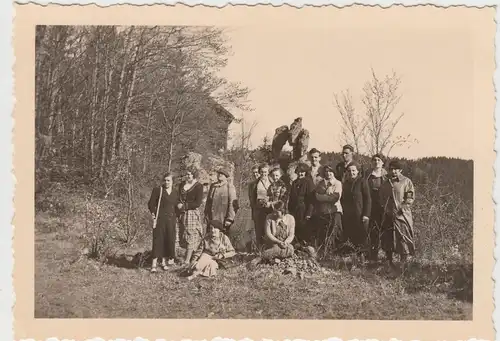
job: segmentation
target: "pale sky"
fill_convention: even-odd
[[[406,113],[396,129],[396,135],[412,134],[420,142],[408,148],[394,148],[391,155],[412,158],[431,156],[442,156],[472,158],[474,150],[472,132],[474,104],[473,92],[474,88],[474,59],[473,36],[467,31],[466,24],[452,23],[447,27],[439,23],[439,18],[423,17],[395,25],[379,23],[364,27],[358,23],[341,27],[297,26],[293,27],[257,26],[232,27],[228,29],[233,54],[223,74],[233,81],[240,81],[252,90],[248,100],[255,110],[245,116],[248,121],[258,120],[252,141],[253,146],[259,145],[266,134],[271,138],[279,125],[289,125],[296,117],[303,116],[303,127],[311,132],[310,146],[326,151],[339,151],[340,116],[333,105],[333,93],[349,88],[358,105],[363,85],[370,77],[370,67],[374,68],[379,77],[389,73],[394,69],[401,77],[400,92],[403,96],[396,111]],[[232,130],[241,129],[233,125]]]

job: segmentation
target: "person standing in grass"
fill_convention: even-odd
[[[344,182],[348,177],[349,176],[345,173],[350,164],[354,162],[354,148],[350,145],[348,144],[343,146],[342,150],[342,154],[343,162],[339,162],[336,167],[336,177],[338,181]],[[361,165],[359,165],[359,172],[363,177],[363,169]]]
[[[351,162],[345,171],[347,175],[343,185],[341,202],[343,214],[343,226],[345,237],[350,243],[354,249],[353,260],[353,266],[359,261],[363,264],[369,250],[368,239],[369,218],[371,213],[371,199],[370,190],[366,179],[362,177],[359,171],[359,165],[355,162]]]
[[[259,168],[260,177],[257,182],[255,191],[256,195],[255,218],[256,218],[255,227],[256,247],[260,248],[263,242],[263,238],[265,229],[266,219],[267,216],[271,211],[268,204],[269,200],[268,191],[271,184],[269,177],[269,164],[262,164]]]
[[[288,212],[293,215],[296,225],[296,229],[295,229],[297,240],[300,244],[307,244],[309,241],[309,233],[306,219],[308,207],[311,200],[311,194],[314,188],[314,184],[312,180],[308,175],[309,168],[307,164],[303,163],[299,163],[295,170],[297,177],[292,183],[289,196],[288,205]]]
[[[189,265],[193,253],[199,246],[203,237],[203,229],[200,209],[203,199],[203,185],[197,181],[198,171],[195,167],[189,167],[185,173],[185,180],[179,185],[179,200],[177,206],[179,214],[179,221],[182,239],[181,240],[184,247],[185,245],[186,251],[184,265]]]
[[[318,149],[314,148],[312,148],[309,152],[309,159],[311,163],[311,167],[310,170],[309,175],[314,185],[315,185],[319,184],[317,183],[322,180],[321,175],[322,172],[321,167],[321,153]]]
[[[294,249],[292,242],[295,236],[295,218],[290,214],[285,213],[285,203],[282,201],[276,201],[273,206],[273,210],[266,218],[265,234],[266,246],[262,254],[262,259],[267,260],[271,260],[276,258],[280,259],[292,257],[294,253]]]
[[[253,179],[250,182],[248,186],[248,197],[251,210],[251,214],[252,220],[255,223],[256,222],[255,209],[257,203],[257,199],[256,190],[257,184],[260,177],[259,169],[258,165],[254,165],[251,170]]]
[[[387,181],[387,171],[383,168],[386,160],[382,154],[374,154],[371,160],[372,166],[371,170],[367,172],[367,182],[370,189],[371,199],[372,204],[371,207],[370,221],[369,236],[370,251],[369,258],[370,262],[376,263],[378,260],[378,256],[380,244],[380,240],[381,226],[384,213],[384,208],[380,196],[380,189],[383,183]]]
[[[382,234],[381,239],[382,249],[385,251],[388,262],[392,265],[394,253],[398,254],[402,263],[407,261],[408,256],[414,255],[415,249],[414,239],[413,220],[411,209],[415,199],[415,189],[411,180],[402,174],[402,165],[398,160],[394,160],[389,163],[389,177],[382,185],[380,189],[380,195],[384,208],[384,214],[382,224]]]
[[[334,174],[334,170],[331,166],[325,165],[322,169],[322,180],[316,185],[312,195],[312,199],[307,218],[313,220],[315,224],[310,224],[311,232],[313,236],[313,242],[317,248],[322,245],[324,250],[328,247],[335,247],[337,237],[342,233],[342,208],[340,200],[342,196],[342,183],[335,178]],[[308,215],[312,212],[312,216]]]
[[[220,169],[217,171],[218,175],[218,181],[212,184],[208,192],[205,208],[205,216],[208,221],[215,220],[223,222],[224,228],[228,229],[234,222],[236,212],[235,211],[234,202],[237,200],[235,186],[228,181],[229,173],[226,169]]]
[[[161,260],[161,266],[163,270],[167,270],[169,265],[173,265],[175,260],[176,224],[176,205],[178,201],[178,192],[173,186],[173,178],[171,173],[166,173],[163,177],[163,184],[153,189],[148,204],[148,208],[155,222],[153,226],[153,233],[152,254],[153,258],[152,263],[151,272],[157,272],[157,262],[160,257]]]
[[[235,250],[231,243],[229,237],[221,231],[225,231],[222,223],[217,220],[211,220],[208,224],[207,234],[203,239],[198,248],[193,255],[190,266],[191,274],[188,278],[189,281],[200,275],[206,277],[215,276],[219,267],[218,261],[230,258],[235,255]]]

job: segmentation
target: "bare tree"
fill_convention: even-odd
[[[411,135],[403,136],[394,136],[395,128],[403,117],[404,113],[397,113],[396,108],[402,98],[399,92],[399,87],[401,83],[400,77],[394,72],[390,75],[386,75],[383,79],[379,79],[372,68],[372,79],[366,83],[363,89],[364,94],[362,98],[362,102],[365,107],[366,130],[365,141],[369,153],[373,154],[378,153],[385,153],[389,155],[391,151],[395,146],[399,146],[411,143]]]
[[[348,89],[340,94],[334,94],[335,105],[342,119],[341,132],[341,143],[349,144],[353,145],[357,153],[359,153],[366,129],[367,123],[355,110],[352,97]]]
[[[373,68],[371,71],[372,76],[371,80],[366,82],[363,88],[363,93],[361,100],[364,107],[364,113],[356,112],[353,102],[354,102],[349,90],[334,95],[335,101],[334,105],[339,113],[342,121],[341,129],[341,141],[352,144],[358,153],[361,149],[370,154],[383,153],[389,155],[394,147],[406,145],[410,146],[412,142],[419,142],[412,138],[410,134],[403,136],[395,136],[395,129],[405,114],[397,112],[397,107],[402,97],[399,93],[399,87],[401,83],[400,77],[394,72],[390,75],[386,75],[383,79],[378,78]]]
[[[253,163],[253,159],[251,157],[251,138],[252,138],[254,129],[257,127],[258,123],[259,122],[255,121],[248,122],[243,114],[239,120],[241,128],[240,132],[236,138],[239,143],[232,149],[237,149],[239,153],[238,168],[238,194],[241,196],[243,185],[248,181],[249,177],[249,172],[251,168]]]

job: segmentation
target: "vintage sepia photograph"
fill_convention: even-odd
[[[462,137],[468,130],[470,98],[435,90],[461,81],[466,89],[471,69],[458,74],[456,65],[442,65],[427,89],[411,88],[415,77],[432,77],[409,59],[410,49],[393,52],[394,59],[374,65],[371,53],[350,64],[345,63],[360,47],[337,38],[334,32],[275,32],[266,36],[267,40],[256,39],[255,28],[235,27],[155,26],[36,26],[36,221],[36,302],[35,317],[262,318],[471,320],[473,296],[473,162],[471,149]],[[288,86],[287,97],[276,96],[271,89],[282,85],[286,73],[332,78],[330,89],[315,89],[313,83]],[[463,124],[446,125],[447,115],[417,106],[418,102],[438,101],[453,111]],[[242,74],[230,70],[252,49],[253,59]],[[314,49],[328,51],[328,43],[336,46],[334,54],[308,60],[307,53]],[[310,97],[310,108],[293,108],[295,96]],[[286,57],[278,62],[268,58],[270,48]],[[263,97],[274,97],[277,107],[260,105]],[[388,41],[383,49],[398,49],[399,41]],[[331,64],[335,58],[340,62],[347,77]],[[459,39],[448,41],[457,51],[463,44]],[[447,56],[433,56],[431,62],[438,63]],[[419,48],[438,41],[421,41]],[[417,120],[432,123],[414,127]],[[157,296],[167,295],[169,300],[157,301]]]
[[[32,55],[31,64],[21,59],[17,62],[18,91],[25,89],[29,97],[19,97],[19,103],[34,102],[16,113],[17,149],[29,144],[18,136],[33,131],[34,148],[17,154],[18,189],[16,215],[16,268],[21,279],[17,279],[18,312],[48,324],[62,318],[76,330],[76,320],[122,322],[124,330],[140,319],[203,320],[205,324],[232,321],[285,320],[361,321],[374,330],[370,321],[473,321],[492,313],[493,217],[493,125],[493,53],[479,36],[479,24],[491,11],[418,6],[414,7],[323,9],[250,8],[234,7],[210,22],[199,19],[219,9],[134,7],[72,10],[70,6],[52,7],[55,19],[47,20],[50,6],[37,11],[30,4],[19,19],[37,23],[18,27],[18,36],[33,44],[24,53],[18,45],[16,54]],[[495,25],[493,20],[481,29],[493,36]],[[18,329],[28,330],[34,325],[19,319]],[[425,324],[411,326],[408,333],[426,330]],[[126,8],[142,20],[125,19]],[[168,22],[168,14],[191,19]],[[35,264],[22,271],[24,256]],[[456,332],[470,328],[465,323],[454,326]],[[17,213],[28,205],[34,204],[25,215]],[[399,335],[387,328],[387,337]],[[100,16],[92,23],[90,13]]]

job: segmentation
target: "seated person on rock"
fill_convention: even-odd
[[[206,277],[215,276],[219,267],[217,260],[225,259],[233,257],[235,254],[235,250],[228,237],[223,232],[223,224],[218,220],[211,220],[208,225],[207,233],[199,247],[193,255],[192,261],[190,265],[190,268],[192,272],[188,279],[191,280],[199,275]]]
[[[279,201],[273,204],[273,211],[268,215],[266,219],[265,234],[266,246],[261,258],[265,260],[271,260],[275,258],[283,259],[284,258],[292,257],[294,253],[294,249],[292,245],[292,242],[295,236],[295,218],[290,214],[285,214],[285,205],[283,201]]]

